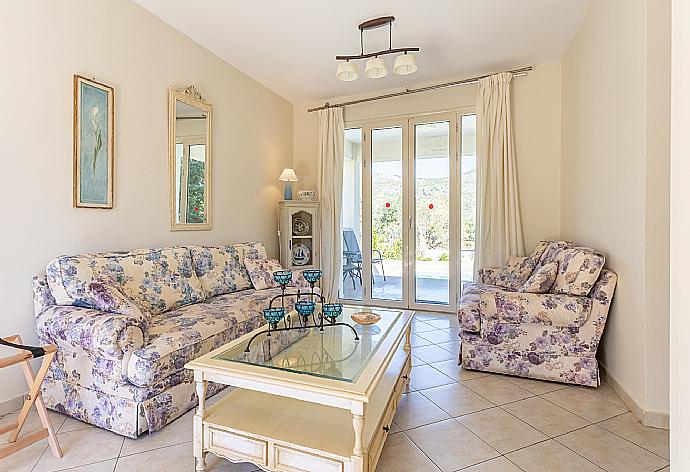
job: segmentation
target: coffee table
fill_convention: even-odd
[[[345,306],[341,320],[354,326],[360,339],[356,341],[353,331],[346,326],[326,326],[322,332],[317,328],[261,334],[252,340],[249,352],[245,352],[249,340],[265,328],[256,330],[188,363],[185,367],[193,370],[199,402],[194,419],[194,453],[197,471],[205,471],[205,455],[210,452],[234,462],[250,462],[268,471],[299,472],[372,472],[375,468],[402,393],[408,388],[411,368],[410,331],[413,312],[367,308],[381,315],[381,320],[374,325],[360,326],[351,321],[351,314],[364,308]],[[207,407],[205,396],[208,381],[236,387],[219,402]]]

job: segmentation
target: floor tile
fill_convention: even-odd
[[[434,345],[430,345],[428,346],[413,348],[412,352],[415,356],[420,359],[426,363],[430,363],[437,362],[454,359],[455,357],[453,354],[446,350]]]
[[[629,410],[613,403],[601,400],[590,393],[580,388],[574,387],[568,387],[568,388],[542,395],[543,398],[579,416],[592,422],[598,422],[624,413]]]
[[[459,384],[455,383],[422,391],[421,393],[439,407],[452,416],[460,416],[493,407],[493,404],[481,396],[473,392],[467,388]]]
[[[442,343],[438,343],[437,346],[450,352],[454,355],[454,360],[458,360],[460,355],[460,351],[461,345],[459,341],[451,341],[453,342]]]
[[[416,323],[411,326],[411,332],[415,334],[421,334],[425,332],[435,331],[437,329],[436,328],[423,322],[418,322],[420,323]]]
[[[568,387],[568,385],[560,383],[525,378],[512,376],[505,376],[505,380],[515,385],[536,395],[542,395],[554,391],[563,389]]]
[[[521,472],[521,469],[504,457],[499,457],[461,470],[463,472]]]
[[[400,427],[394,422],[392,422],[390,426],[390,429],[389,434],[393,434],[397,433],[401,431]]]
[[[534,397],[503,405],[502,408],[543,433],[551,437],[559,436],[566,433],[589,425],[589,422],[566,410],[558,406],[539,397]]]
[[[601,400],[608,401],[628,409],[627,405],[623,401],[618,395],[610,384],[610,382],[604,377],[600,386],[596,388],[586,387],[577,387],[595,396]]]
[[[65,432],[74,431],[92,428],[94,427],[93,425],[71,417],[67,417],[58,431],[59,433]]]
[[[469,430],[455,420],[448,420],[413,429],[404,433],[444,472],[450,472],[482,462],[500,455],[496,450],[476,436]]]
[[[455,383],[455,380],[447,376],[429,365],[413,366],[410,376],[410,387],[415,390],[421,390],[448,384]]]
[[[667,430],[653,428],[642,425],[632,413],[628,413],[606,420],[597,424],[602,428],[626,439],[668,460],[670,456],[669,447],[669,431]]]
[[[533,396],[533,394],[513,384],[498,376],[489,375],[480,378],[464,381],[463,385],[496,404],[502,404],[516,401]]]
[[[426,321],[426,323],[438,329],[448,330],[458,332],[460,331],[459,326],[459,322],[456,316],[451,317],[435,319]]]
[[[420,347],[429,345],[433,343],[414,333],[412,333],[410,337],[410,343],[413,348],[416,347]]]
[[[3,459],[0,459],[0,472],[31,472],[48,447],[47,439],[35,443],[19,451],[14,453]],[[46,452],[52,456],[52,452],[50,450]],[[5,440],[1,440],[0,444],[4,444]]]
[[[113,472],[117,462],[117,459],[112,459],[104,461],[78,467],[69,469],[64,472]]]
[[[414,366],[419,365],[423,365],[428,363],[417,357],[413,354],[412,355],[412,365]],[[413,351],[414,353],[414,349],[413,347]]]
[[[486,376],[487,373],[479,371],[467,370],[461,365],[459,365],[457,359],[450,360],[428,364],[441,372],[457,381],[463,381]]]
[[[149,451],[119,458],[115,470],[117,472],[141,471],[152,472],[167,472],[177,470],[181,471],[186,470],[193,471],[195,466],[193,454],[192,443],[190,442]]]
[[[412,392],[403,395],[394,417],[394,421],[400,428],[404,430],[431,423],[449,418],[448,414],[420,393],[416,392]]]
[[[415,311],[414,318],[415,321],[422,321],[426,322],[432,320],[443,319],[448,318],[455,315],[433,312]]]
[[[32,408],[29,413],[20,434],[24,435],[43,428],[41,421],[36,409]],[[53,427],[54,431],[58,431],[68,417],[65,415],[49,410],[48,413],[48,417]],[[17,420],[19,415],[19,409],[18,411],[11,413],[0,418],[0,426],[5,426]],[[0,444],[6,441],[6,437],[10,434],[6,433],[0,436]],[[47,440],[43,442],[47,444]]]
[[[440,344],[440,343],[455,342],[460,346],[460,339],[457,335],[457,332],[445,329],[446,330],[438,330],[422,332],[417,335],[433,343]]]
[[[655,471],[668,464],[668,461],[595,425],[587,427],[567,434],[556,439],[557,441],[603,468],[609,472],[638,472]]]
[[[126,456],[159,448],[192,441],[193,439],[193,423],[194,409],[190,411],[168,424],[161,430],[150,434],[146,433],[140,436],[136,439],[126,438],[124,442],[120,456]]]
[[[403,433],[389,436],[385,443],[376,468],[376,472],[439,472],[439,468],[435,466],[433,462]]]
[[[58,439],[64,454],[64,458],[55,458],[49,450],[45,452],[34,469],[35,472],[45,472],[76,467],[116,458],[117,458],[125,438],[114,433],[98,428],[90,428],[70,432],[58,433]]]
[[[600,472],[604,469],[600,468],[554,440],[549,440],[511,453],[506,456],[509,460],[517,465],[521,469],[526,472]]]
[[[545,435],[498,407],[485,410],[457,418],[458,421],[503,455],[516,450],[548,439]]]

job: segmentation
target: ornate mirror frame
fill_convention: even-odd
[[[212,230],[212,171],[213,167],[212,126],[212,105],[206,101],[193,85],[183,89],[169,88],[169,125],[168,148],[169,156],[170,220],[171,231],[198,230]],[[203,111],[207,115],[206,124],[205,179],[204,198],[206,223],[177,223],[176,212],[176,101],[179,101]]]

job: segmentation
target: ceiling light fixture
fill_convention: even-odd
[[[360,38],[361,54],[357,55],[340,56],[336,56],[336,61],[345,61],[338,64],[336,76],[341,81],[355,81],[359,76],[357,65],[349,61],[360,59],[369,59],[366,64],[364,74],[367,78],[381,78],[386,76],[388,72],[385,62],[380,56],[389,54],[404,53],[396,58],[393,69],[394,73],[400,75],[412,74],[418,70],[415,56],[407,53],[420,51],[418,47],[398,48],[392,49],[392,24],[395,19],[392,15],[369,20],[362,23],[358,26],[360,33]],[[363,46],[363,31],[369,30],[389,25],[389,49],[365,54]]]

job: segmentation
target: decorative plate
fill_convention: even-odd
[[[292,225],[293,235],[298,236],[305,236],[309,235],[310,227],[309,223],[304,219],[300,217],[293,218]]]
[[[304,244],[300,243],[295,243],[292,248],[292,257],[293,265],[298,266],[302,266],[308,264],[310,260],[311,254],[309,247]]]
[[[369,325],[377,323],[381,319],[381,315],[371,312],[366,312],[358,312],[351,315],[352,320],[359,324],[364,325]]]

